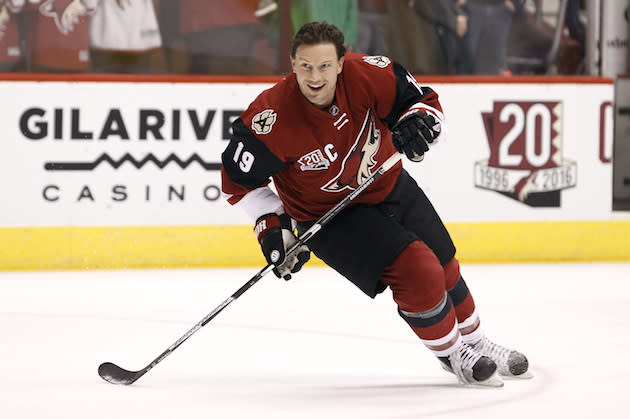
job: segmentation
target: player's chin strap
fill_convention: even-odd
[[[191,336],[214,318],[230,304],[275,268],[273,264],[268,264],[239,289],[208,314],[193,327],[143,369],[136,371],[129,371],[109,362],[101,364],[98,369],[99,375],[105,380],[111,383],[129,385],[136,381],[164,359]],[[372,174],[354,190],[313,224],[309,229],[304,232],[293,246],[287,251],[287,255],[292,253],[300,246],[304,244],[349,204],[375,181],[393,167],[401,159],[402,154],[396,153],[389,158]]]

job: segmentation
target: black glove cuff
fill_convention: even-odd
[[[288,230],[293,231],[293,223],[292,219],[288,214],[284,213],[278,216],[280,221],[281,227]]]

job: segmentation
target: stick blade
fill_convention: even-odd
[[[105,362],[100,365],[98,369],[98,373],[104,380],[113,384],[126,385],[131,384],[136,381],[139,376],[139,372],[129,371],[122,368],[114,364],[109,362]]]

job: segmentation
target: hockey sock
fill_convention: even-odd
[[[474,300],[463,278],[459,272],[459,268],[455,271],[452,265],[451,265],[455,259],[445,266],[445,270],[447,278],[447,286],[451,281],[455,274],[458,279],[454,283],[454,285],[448,288],[448,294],[452,301],[457,317],[460,332],[465,343],[473,344],[479,341],[483,336],[483,332],[480,326],[480,319],[475,306]]]
[[[402,318],[407,322],[414,332],[421,340],[426,347],[439,357],[449,356],[462,342],[462,337],[460,333],[456,319],[455,312],[448,296],[445,294],[442,300],[434,307],[429,310],[422,312],[411,312],[405,311],[399,308],[398,311]]]

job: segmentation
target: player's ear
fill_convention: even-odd
[[[339,60],[338,62],[339,64],[337,72],[337,74],[340,74],[343,68],[344,59],[343,55]]]
[[[290,57],[291,67],[292,67],[292,71],[295,72],[296,70],[295,65],[296,67],[296,61],[294,57]]]

